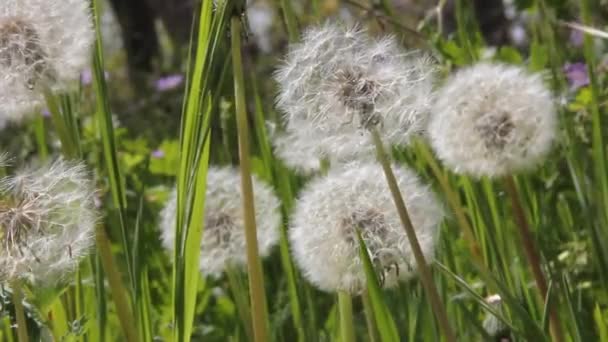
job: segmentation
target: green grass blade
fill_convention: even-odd
[[[395,342],[399,341],[399,334],[394,321],[385,303],[375,270],[369,256],[368,251],[359,231],[357,233],[359,244],[359,252],[365,273],[367,285],[367,289],[381,341],[386,342]]]

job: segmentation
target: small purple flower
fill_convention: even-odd
[[[93,74],[91,69],[84,69],[86,70],[82,71],[80,79],[82,84],[82,85],[86,86],[91,84],[93,80]],[[106,71],[104,71],[104,79],[107,80],[108,80],[109,76],[108,72]]]
[[[584,34],[581,30],[572,29],[570,32],[569,43],[574,47],[581,47],[583,44],[584,38]]]
[[[81,83],[84,85],[88,85],[92,83],[92,77],[93,79],[92,73],[90,69],[84,69],[86,70],[82,71],[80,79],[81,79]]]
[[[184,76],[180,74],[173,74],[171,75],[165,76],[158,79],[155,83],[155,87],[157,91],[162,92],[172,90],[178,87],[182,84],[184,80]]]
[[[563,70],[567,78],[571,88],[575,90],[581,87],[583,87],[589,84],[589,78],[586,64],[579,62],[574,63],[566,63],[563,68]]]
[[[165,155],[164,151],[160,150],[162,149],[156,149],[158,150],[154,150],[151,154],[152,157],[155,158],[160,159],[158,158],[163,158]]]
[[[42,116],[45,117],[50,117],[51,115],[50,110],[49,112],[48,108],[43,108],[41,111]]]

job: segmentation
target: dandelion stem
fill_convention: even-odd
[[[248,271],[251,302],[251,311],[254,335],[254,341],[259,342],[268,341],[267,310],[262,265],[259,257],[252,185],[249,150],[249,135],[245,99],[245,92],[241,45],[241,22],[239,16],[231,16],[231,44],[234,80],[235,102],[237,121],[238,144],[240,165],[242,194],[248,266]]]
[[[429,298],[430,303],[434,313],[444,334],[449,342],[456,342],[456,336],[449,324],[445,307],[434,284],[429,266],[427,264],[418,240],[394,174],[392,170],[388,156],[386,152],[381,138],[377,129],[373,128],[371,132],[377,155],[385,174],[386,179],[402,223],[414,255],[420,275],[424,290]]]
[[[12,290],[13,302],[15,310],[16,321],[18,337],[19,342],[28,342],[29,340],[28,334],[27,325],[23,303],[23,296],[20,281],[17,280],[12,283]]]
[[[353,322],[352,299],[349,293],[343,291],[339,291],[338,295],[340,322],[341,342],[355,342],[355,338]]]
[[[543,304],[547,297],[548,287],[546,279],[542,271],[540,257],[525,214],[513,176],[508,176],[504,178],[504,184],[507,192],[511,200],[516,223],[519,233],[522,245],[532,271],[535,281],[540,293],[540,299]],[[553,339],[558,342],[563,341],[563,336],[557,313],[554,307],[549,309],[551,332]]]

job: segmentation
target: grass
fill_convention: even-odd
[[[323,293],[308,283],[291,258],[286,230],[298,193],[309,179],[287,169],[271,150],[272,124],[281,126],[274,105],[276,86],[268,77],[285,51],[278,48],[268,56],[250,53],[254,37],[246,33],[234,1],[223,2],[215,11],[211,1],[204,1],[193,18],[184,92],[171,94],[182,106],[166,119],[180,122],[179,132],[168,132],[165,141],[155,140],[145,133],[147,126],[162,126],[163,122],[150,122],[141,111],[141,129],[121,126],[112,119],[124,85],[104,78],[104,70],[113,71],[104,49],[99,19],[95,52],[91,62],[94,79],[91,89],[84,86],[73,94],[46,94],[51,118],[38,117],[0,138],[3,148],[16,155],[15,163],[61,155],[85,160],[96,173],[103,216],[97,236],[97,246],[66,285],[42,290],[25,284],[0,286],[0,341],[21,341],[49,336],[58,341],[228,341],[400,341],[475,341],[491,339],[481,324],[491,314],[503,323],[513,341],[608,341],[608,173],[606,169],[606,73],[602,61],[606,54],[605,41],[586,33],[581,50],[572,46],[561,23],[578,17],[585,26],[605,30],[605,14],[598,1],[535,1],[521,2],[519,10],[536,16],[527,25],[530,42],[522,47],[502,46],[492,59],[523,65],[543,74],[559,101],[560,139],[546,162],[538,169],[509,180],[506,188],[502,182],[456,175],[443,168],[423,141],[392,151],[393,162],[411,166],[432,187],[445,204],[449,216],[443,224],[435,262],[415,278],[391,290],[382,289],[361,238],[360,249],[369,288],[363,296]],[[247,221],[249,270],[232,269],[219,279],[201,277],[198,265],[202,235],[207,171],[210,164],[232,164],[241,166]],[[342,2],[354,10],[362,25],[396,34],[404,41],[434,52],[444,74],[481,58],[487,50],[469,1],[456,1],[455,33],[441,36],[432,15],[420,25],[403,21],[397,9],[386,0],[375,6],[359,0]],[[251,186],[247,179],[253,174],[272,184],[282,203],[283,222],[280,243],[271,256],[261,261],[257,255]],[[310,10],[301,10],[299,1],[271,0],[276,17],[272,42],[295,42],[306,25],[320,22],[336,8],[333,2],[314,1]],[[164,252],[159,243],[158,216],[170,188],[177,185],[177,209],[175,253]],[[566,61],[583,61],[586,65],[590,84],[572,90],[561,69]],[[538,265],[531,265],[517,235],[523,223],[529,228],[527,242],[531,242]],[[547,287],[541,301],[535,280],[544,275]],[[489,305],[484,298],[497,293],[503,299],[500,306]],[[559,322],[563,339],[552,332],[550,321]],[[163,158],[149,156],[159,146],[165,146]],[[101,3],[92,2],[98,20]]]

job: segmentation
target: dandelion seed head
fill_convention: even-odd
[[[504,334],[508,334],[508,326],[504,323],[496,316],[488,311],[482,324],[484,329],[489,335],[493,337],[497,337]],[[489,296],[485,299],[486,303],[490,305],[497,313],[503,314],[502,304],[502,300],[500,295],[495,294]]]
[[[88,2],[83,0],[5,0],[0,11],[0,85],[0,117],[7,121],[19,121],[27,115],[36,111],[43,103],[42,89],[47,87],[55,91],[62,91],[68,89],[73,81],[77,80],[81,71],[88,65],[94,36]]]
[[[52,285],[63,280],[76,269],[82,257],[86,256],[94,242],[94,231],[97,218],[97,213],[94,204],[94,188],[85,167],[82,163],[70,162],[60,159],[39,168],[29,167],[18,172],[13,176],[7,176],[0,181],[1,200],[0,209],[0,280],[21,279],[36,284]]]
[[[201,244],[200,269],[203,274],[217,277],[228,267],[245,267],[247,263],[244,218],[242,210],[242,198],[240,186],[240,175],[236,169],[227,167],[210,167],[208,171],[205,202],[204,229]],[[259,253],[261,257],[268,256],[278,241],[281,218],[279,208],[280,204],[271,187],[252,176]],[[177,205],[176,192],[174,189],[170,198],[161,214],[162,243],[169,250],[174,250]]]
[[[352,162],[330,170],[327,175],[312,181],[299,196],[289,228],[289,236],[295,261],[309,281],[324,291],[346,291],[353,294],[360,294],[366,287],[365,274],[359,255],[359,245],[356,233],[358,228],[367,247],[368,252],[383,286],[388,288],[396,285],[398,281],[410,278],[416,270],[415,260],[391,196],[381,167],[375,163]],[[423,252],[428,261],[432,259],[439,230],[439,225],[443,218],[443,210],[430,190],[421,184],[414,173],[404,167],[394,166],[394,172],[403,195]]]
[[[540,163],[550,150],[557,131],[557,122],[553,98],[538,75],[531,75],[519,67],[497,64],[481,63],[474,66],[461,70],[450,78],[438,93],[428,131],[431,143],[437,155],[445,164],[456,172],[468,174],[478,177],[484,176],[497,177],[531,168]]]
[[[331,22],[305,31],[302,42],[291,46],[282,65],[274,75],[280,87],[276,105],[283,113],[287,131],[292,132],[312,129],[320,139],[307,143],[319,145],[325,144],[326,148],[318,147],[333,161],[349,161],[365,154],[373,154],[373,148],[358,148],[370,145],[368,130],[376,126],[389,144],[407,144],[413,134],[420,132],[424,126],[430,105],[433,101],[434,66],[430,58],[416,52],[405,53],[393,37],[374,39],[357,26],[342,26]],[[354,148],[343,149],[336,145],[327,146],[333,140],[323,138],[346,134]]]

